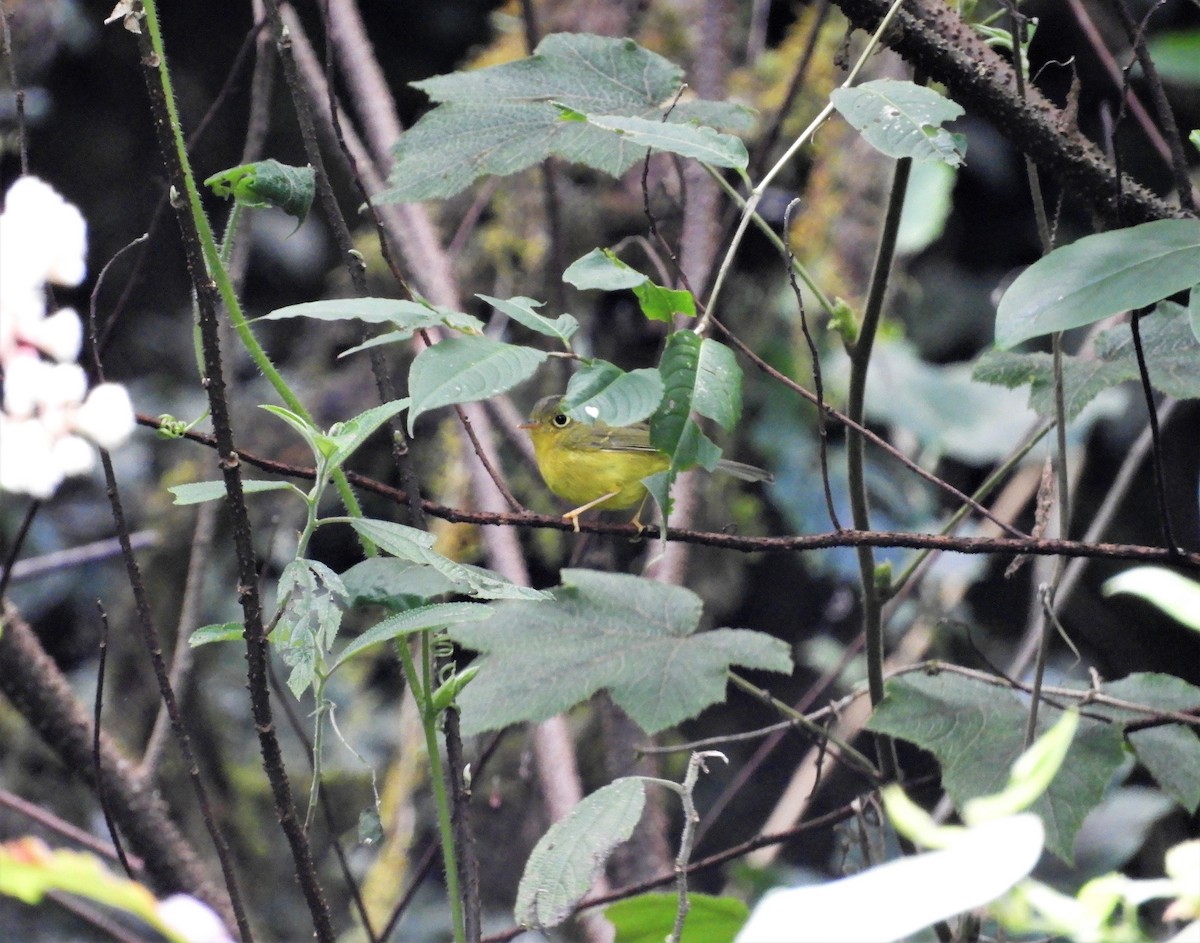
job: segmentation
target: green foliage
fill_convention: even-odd
[[[586,364],[571,377],[561,404],[563,411],[573,418],[584,422],[601,421],[613,426],[623,426],[644,420],[658,408],[664,392],[662,377],[657,369],[645,368],[627,372],[606,361],[595,360]]]
[[[291,669],[287,683],[294,696],[300,698],[324,673],[324,656],[331,648],[340,627],[346,593],[339,577],[328,567],[316,561],[299,558],[288,563],[280,577],[278,591],[282,602],[276,625],[269,638],[283,660]]]
[[[635,140],[648,134],[647,130],[621,127],[621,119],[634,117],[685,125],[694,121],[744,128],[747,111],[727,103],[682,101],[669,108],[682,83],[682,71],[667,60],[638,46],[632,40],[566,33],[546,36],[530,58],[478,70],[445,75],[415,83],[438,105],[402,135],[395,149],[389,189],[375,198],[381,202],[415,201],[455,195],[484,174],[511,175],[553,155],[616,176],[626,171],[647,154],[647,147]],[[666,148],[672,141],[661,132],[650,137],[656,147]],[[690,149],[697,146],[694,133],[682,145]]]
[[[1161,33],[1149,39],[1147,44],[1148,50],[1159,76],[1165,80],[1185,85],[1194,86],[1200,85],[1200,31],[1194,28]]]
[[[829,96],[833,105],[864,138],[879,151],[893,158],[911,158],[918,161],[940,161],[955,167],[962,165],[965,152],[965,138],[945,130],[941,125],[965,114],[961,106],[928,88],[905,81],[880,79],[862,83],[858,86],[833,90]]]
[[[1188,313],[1177,303],[1162,301],[1151,315],[1141,320],[1140,329],[1152,386],[1164,394],[1182,399],[1200,397],[1200,343],[1188,322]],[[1130,327],[1124,325],[1101,332],[1095,339],[1091,355],[1064,356],[1063,361],[1064,403],[1068,420],[1076,418],[1087,404],[1106,389],[1140,377]],[[1055,413],[1053,359],[1049,354],[988,351],[977,360],[972,375],[977,380],[1010,388],[1029,385],[1029,405],[1041,415],[1049,417]]]
[[[646,893],[612,904],[605,908],[604,914],[616,929],[615,943],[661,943],[673,927],[678,905],[678,896],[666,893]],[[745,922],[749,912],[745,903],[735,898],[714,896],[700,893],[689,893],[689,908],[680,943],[730,943]]]
[[[375,340],[379,342],[396,342],[410,339],[419,330],[444,327],[466,334],[482,334],[484,325],[478,318],[451,309],[432,305],[426,302],[386,298],[361,297],[326,300],[296,304],[276,309],[257,320],[282,320],[299,317],[326,322],[357,320],[368,324],[391,325],[396,330]]]
[[[578,322],[572,315],[564,314],[552,320],[532,310],[545,304],[529,298],[519,297],[506,300],[480,294],[479,297],[520,324],[540,334],[558,339],[569,349],[570,339],[579,327]]]
[[[463,731],[473,734],[524,721],[538,722],[573,707],[602,689],[648,733],[654,734],[693,716],[724,697],[727,670],[733,665],[782,672],[792,670],[787,644],[760,633],[742,629],[723,628],[699,633],[701,599],[689,590],[623,574],[567,568],[550,602],[516,602],[497,604],[495,616],[484,625],[455,625],[447,630],[451,638],[466,648],[480,653],[480,673],[461,698]]]
[[[627,776],[599,789],[579,802],[566,817],[553,825],[539,841],[530,856],[521,879],[514,911],[515,920],[524,927],[551,928],[561,923],[589,890],[612,850],[631,836],[641,816],[645,802],[645,787],[642,778]]]
[[[484,605],[476,603],[440,603],[413,608],[390,616],[373,626],[344,648],[330,669],[332,671],[360,652],[375,645],[415,633],[441,629],[452,624],[483,621],[492,616],[492,610]]]
[[[438,407],[486,399],[504,392],[530,378],[547,356],[544,352],[532,348],[505,343],[485,337],[452,337],[426,348],[414,359],[409,376],[409,384],[412,406],[408,418],[408,431],[412,434],[416,419],[425,412]]]
[[[670,289],[656,284],[645,275],[623,262],[610,249],[595,249],[569,265],[563,274],[563,280],[581,290],[594,290],[615,291],[623,289],[632,289],[645,316],[650,319],[670,324],[677,313],[691,317],[696,314],[695,300],[690,291]]]
[[[174,505],[185,506],[223,499],[227,492],[224,480],[210,480],[168,487],[168,491],[174,496]],[[290,490],[300,493],[298,489],[289,482],[279,481],[243,480],[242,485],[243,493],[248,494],[262,493],[271,491]]]
[[[996,320],[996,343],[1002,350],[1038,336],[1091,324],[1122,311],[1147,307],[1200,283],[1200,219],[1156,220],[1133,227],[1083,237],[1070,245],[1054,250],[1026,269],[1009,287],[999,304]]]
[[[285,165],[273,159],[238,166],[210,176],[204,182],[216,195],[226,198],[233,197],[239,204],[253,208],[278,208],[302,222],[310,210],[315,194],[315,173],[311,166],[298,167]]]
[[[934,675],[909,674],[887,682],[886,696],[867,725],[873,730],[908,740],[932,752],[941,765],[945,790],[960,809],[971,798],[1000,792],[1008,780],[1011,765],[1023,751],[1023,737],[1027,708],[1010,692],[947,672]],[[1121,727],[1084,719],[1070,750],[1066,763],[1046,793],[1032,807],[1046,825],[1046,847],[1064,861],[1072,861],[1074,837],[1088,812],[1100,802],[1108,782],[1123,758]],[[1047,729],[1058,716],[1049,709],[1039,719],[1040,729]]]
[[[1183,625],[1200,632],[1200,584],[1168,569],[1161,567],[1142,566],[1129,569],[1107,580],[1102,587],[1105,596],[1123,593],[1135,595],[1151,603]]]

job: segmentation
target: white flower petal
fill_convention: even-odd
[[[763,897],[738,935],[734,943],[892,943],[939,921],[986,904],[1000,896],[1031,872],[1044,846],[1044,830],[1041,819],[1029,812],[971,827],[950,848],[895,860],[847,878],[822,885],[773,890]]]
[[[51,452],[52,460],[57,466],[62,477],[71,477],[86,474],[94,467],[96,457],[94,447],[85,439],[76,435],[63,435],[54,441]]]
[[[63,479],[61,470],[52,457],[52,440],[43,425],[35,419],[14,420],[0,413],[0,437],[5,445],[0,450],[0,490],[28,494],[40,499],[50,498]]]
[[[135,421],[131,400],[124,386],[113,383],[106,383],[93,388],[75,416],[74,428],[105,449],[112,449],[125,442],[134,429]]]
[[[33,330],[29,331],[23,339],[35,346],[48,356],[59,362],[76,361],[82,348],[83,328],[81,319],[73,309],[63,308],[41,321]]]
[[[190,895],[176,894],[168,897],[158,904],[158,916],[164,924],[188,943],[234,943],[217,914],[205,904]]]
[[[68,286],[79,285],[85,274],[86,222],[78,209],[64,200],[50,185],[35,177],[26,176],[18,179],[9,189],[5,198],[4,217],[6,242],[16,242],[11,251],[19,253],[24,261],[22,267],[26,277]]]

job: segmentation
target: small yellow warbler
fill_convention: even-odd
[[[574,420],[559,409],[562,396],[548,396],[537,402],[528,421],[519,427],[528,430],[534,448],[536,463],[545,482],[552,492],[578,506],[562,516],[579,531],[579,515],[590,509],[623,509],[639,505],[632,522],[640,529],[640,514],[648,493],[641,479],[667,469],[670,463],[669,455],[651,446],[649,426],[646,422],[616,427],[600,422],[587,423]],[[749,465],[722,459],[714,468],[748,481],[774,481],[771,473]]]

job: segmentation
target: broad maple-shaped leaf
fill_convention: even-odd
[[[967,800],[999,792],[1008,781],[1012,764],[1022,752],[1027,709],[1012,692],[956,675],[945,673],[933,675],[909,674],[886,682],[886,696],[867,725],[871,730],[908,740],[932,752],[942,766],[943,783],[951,799],[960,810]],[[1123,760],[1122,731],[1118,725],[1097,722],[1084,716],[1061,769],[1046,792],[1030,807],[1044,822],[1047,849],[1069,864],[1072,860],[1075,837],[1086,815],[1100,802],[1111,777]],[[1047,703],[1039,713],[1039,732],[1045,732],[1062,714]]]
[[[721,124],[734,130],[747,128],[750,112],[738,106],[714,101],[674,101],[683,84],[682,69],[631,41],[585,34],[551,34],[540,43],[531,57],[487,68],[439,76],[413,84],[438,104],[398,139],[388,190],[373,197],[378,202],[413,201],[448,197],[463,190],[482,175],[511,175],[553,155],[618,177],[644,157],[648,149],[629,134],[594,124],[588,116],[640,118],[677,123]],[[655,139],[658,148],[667,147],[667,141]]]
[[[475,734],[520,722],[545,720],[604,690],[650,735],[694,716],[724,696],[728,669],[733,665],[787,673],[793,668],[788,646],[782,641],[752,630],[723,628],[697,633],[702,607],[700,597],[686,589],[628,575],[569,568],[562,573],[563,584],[552,591],[552,601],[536,603],[515,602],[495,604],[496,614],[484,625],[461,624],[449,627],[448,634],[464,647],[481,653],[479,673],[459,698],[464,734]]]

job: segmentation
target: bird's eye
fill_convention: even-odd
[[[559,428],[564,428],[572,421],[563,413],[558,413],[553,416],[551,421],[553,425]]]

